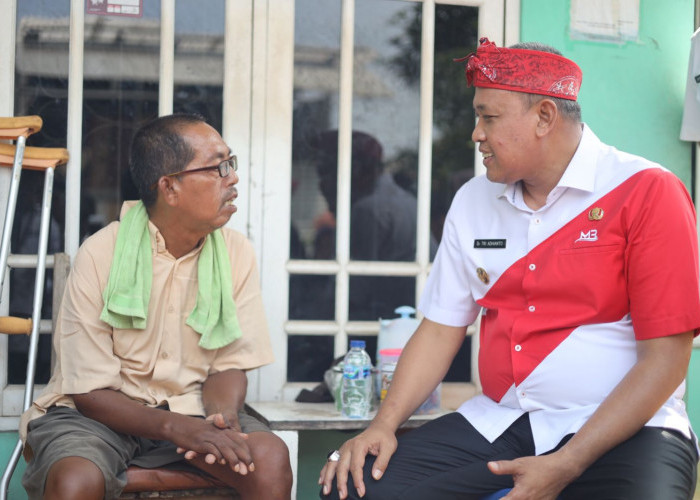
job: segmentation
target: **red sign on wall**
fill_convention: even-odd
[[[116,16],[142,17],[142,0],[86,0],[86,13],[89,14]]]

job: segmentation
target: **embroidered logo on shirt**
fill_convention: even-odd
[[[581,231],[580,236],[576,241],[576,242],[583,241],[588,241],[593,242],[598,240],[598,236],[597,231],[596,229],[592,229],[588,231],[587,232]]]
[[[494,248],[506,248],[506,239],[474,239],[474,248],[487,248],[485,249]]]

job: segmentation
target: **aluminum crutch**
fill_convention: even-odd
[[[45,171],[42,204],[39,240],[37,254],[37,262],[31,323],[31,329],[23,405],[24,412],[32,405],[34,390],[34,381],[39,335],[44,284],[53,187],[54,171],[55,167],[68,162],[68,151],[62,148],[25,147],[21,168]],[[0,484],[0,500],[6,500],[11,477],[22,453],[23,445],[22,441],[18,440],[7,466],[4,470]],[[0,144],[0,166],[15,165],[17,156],[17,147],[12,145]],[[17,319],[11,320],[3,319],[8,329],[15,324]]]

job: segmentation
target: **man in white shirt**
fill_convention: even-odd
[[[614,498],[663,500],[692,498],[698,455],[682,397],[693,337],[700,327],[697,240],[693,205],[682,182],[662,166],[604,145],[582,121],[576,97],[582,80],[579,66],[542,44],[522,44],[502,49],[483,38],[477,51],[467,57],[467,84],[475,86],[474,107],[479,121],[471,137],[479,146],[487,173],[468,182],[457,192],[445,223],[443,238],[420,304],[425,318],[402,353],[389,393],[369,427],[330,456],[319,477],[323,498],[414,499],[475,499],[504,488],[514,487],[507,498],[569,499]],[[464,338],[466,328],[481,314],[479,365],[483,393],[464,403],[458,410],[396,439],[395,432],[442,379]]]

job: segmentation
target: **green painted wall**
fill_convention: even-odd
[[[571,40],[569,32],[569,0],[521,0],[521,40],[542,42],[554,46],[579,64],[583,72],[583,81],[579,99],[583,110],[583,118],[603,141],[621,150],[640,155],[660,163],[674,172],[691,188],[691,144],[679,139],[691,36],[694,30],[694,0],[640,0],[639,41],[621,44],[593,41]]]
[[[10,456],[17,442],[18,436],[17,432],[0,432],[0,470],[4,471],[9,461]],[[12,477],[8,494],[9,500],[27,500],[27,495],[21,485],[21,477],[25,468],[25,463],[22,457]]]
[[[299,461],[297,495],[297,500],[307,500],[319,498],[320,485],[318,485],[319,473],[325,462],[329,450],[338,448],[342,443],[358,434],[356,431],[305,431],[299,433]]]
[[[700,347],[695,347],[693,351],[687,377],[686,397],[687,411],[693,427],[696,433],[700,433]]]

